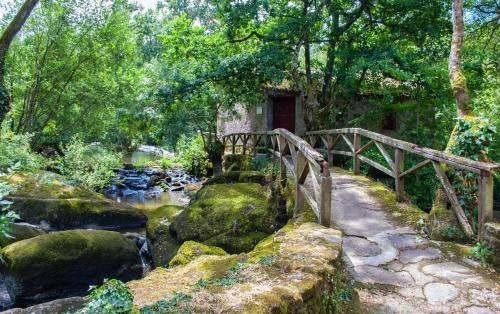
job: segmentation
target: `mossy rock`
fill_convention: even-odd
[[[214,177],[208,180],[205,185],[217,184],[238,183],[257,183],[263,185],[267,183],[266,177],[263,173],[256,171],[230,171]]]
[[[245,254],[218,256],[203,255],[187,264],[168,269],[159,268],[151,272],[145,278],[127,283],[131,290],[136,306],[140,308],[173,298],[175,294],[181,292],[192,297],[181,302],[185,306],[189,305],[194,313],[260,314],[269,313],[295,314],[302,313],[353,313],[356,308],[357,296],[348,274],[342,262],[341,253],[342,236],[339,231],[312,223],[290,223],[275,234],[265,239],[250,252]]]
[[[204,244],[192,241],[187,241],[182,244],[174,258],[170,261],[169,266],[172,267],[185,265],[197,258],[204,255],[209,255],[224,256],[229,254],[219,247],[209,246]]]
[[[15,242],[35,237],[46,233],[36,226],[24,223],[14,223],[9,226],[7,232],[8,236],[4,235],[0,235],[0,247],[4,247]]]
[[[248,155],[236,154],[227,154],[229,155],[224,155],[223,160],[223,167],[224,171],[228,172],[235,171],[245,171],[252,170],[252,156]]]
[[[249,252],[261,240],[281,227],[279,220],[280,215],[278,207],[272,199],[270,189],[254,183],[239,183],[235,184],[219,184],[209,185],[200,190],[187,208],[174,218],[170,230],[176,237],[179,242],[191,240],[214,246],[220,247],[230,253]]]
[[[8,197],[13,203],[11,209],[18,213],[23,220],[33,224],[41,224],[50,229],[62,230],[82,228],[99,229],[126,229],[144,227],[147,220],[146,215],[136,208],[107,199],[102,195],[81,187],[72,186],[66,183],[61,176],[47,172],[40,172],[35,174],[17,173],[0,178],[0,180],[16,186],[16,191]]]
[[[71,230],[51,233],[13,243],[3,248],[1,252],[4,262],[0,267],[0,271],[4,278],[6,288],[14,304],[21,307],[61,298],[82,295],[87,292],[89,286],[99,284],[106,278],[115,278],[125,281],[140,278],[142,274],[142,266],[137,248],[134,243],[119,233],[110,231],[84,230]]]
[[[170,232],[170,226],[173,220],[184,208],[180,206],[169,205],[163,206],[156,209],[147,211],[148,219],[146,230],[147,235],[150,245],[150,252],[152,256],[154,266],[159,267],[164,267],[168,266],[169,262],[175,255],[180,246],[177,240],[173,238]]]

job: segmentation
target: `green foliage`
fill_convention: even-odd
[[[191,296],[181,292],[174,292],[174,297],[168,300],[163,301],[159,301],[152,305],[144,307],[140,311],[141,314],[194,314],[194,311],[189,303],[192,299]]]
[[[41,168],[43,163],[43,158],[34,152],[30,146],[31,136],[29,135],[17,135],[4,128],[1,133],[0,138],[0,171],[16,170],[23,171],[33,171]]]
[[[345,270],[340,270],[334,275],[328,275],[328,282],[330,289],[325,289],[322,295],[322,305],[325,310],[325,313],[343,313],[343,309],[345,309],[348,303],[354,298],[356,294],[355,289],[355,281],[351,279]]]
[[[471,257],[481,262],[481,264],[485,265],[491,262],[491,260],[494,254],[494,252],[492,249],[485,246],[478,242],[471,250],[470,248],[469,254]]]
[[[496,132],[495,127],[490,124],[489,120],[481,118],[461,118],[457,120],[456,133],[451,146],[451,152],[456,155],[466,157],[470,159],[478,161],[483,160],[489,155],[491,143],[493,143]],[[472,226],[477,229],[478,207],[477,201],[478,193],[477,179],[475,174],[464,170],[453,169],[447,173],[457,194],[459,203],[465,210],[465,212]]]
[[[19,215],[9,209],[11,202],[6,200],[5,198],[14,191],[14,187],[4,182],[0,182],[0,235],[6,238],[12,238],[9,232],[9,226],[13,223],[18,219],[20,219]],[[1,255],[0,260],[1,262]]]
[[[181,164],[185,169],[189,169],[193,172],[201,176],[207,175],[208,171],[212,166],[208,158],[208,154],[205,150],[203,140],[200,134],[190,139],[186,137],[181,137],[177,145],[178,149],[178,157],[175,159],[177,163]]]
[[[91,288],[91,293],[89,296],[89,301],[84,308],[75,314],[100,314],[104,313],[109,314],[120,314],[131,313],[133,306],[133,296],[130,292],[125,284],[118,280],[112,279],[114,280],[105,281],[103,285],[99,287],[93,286]]]
[[[119,153],[114,153],[99,145],[85,144],[79,139],[75,138],[72,142],[65,147],[63,151],[63,156],[57,159],[54,166],[73,184],[79,184],[91,189],[100,189],[106,186],[114,175],[113,168],[117,168],[121,166],[122,162],[122,155]]]
[[[465,236],[463,232],[455,225],[449,224],[444,227],[441,231],[441,236],[442,236],[444,240],[453,241],[461,240],[465,240]]]

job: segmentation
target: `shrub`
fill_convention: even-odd
[[[117,168],[121,166],[122,162],[122,154],[111,152],[103,147],[96,145],[85,145],[80,139],[76,139],[63,150],[63,157],[58,158],[55,163],[60,172],[72,183],[81,185],[91,189],[97,190],[106,186],[114,175],[113,168]]]
[[[0,138],[0,171],[18,170],[21,171],[33,171],[42,167],[43,163],[43,158],[32,150],[30,145],[31,135],[17,135],[6,129],[3,129]]]
[[[77,314],[99,314],[103,313],[112,314],[116,314],[133,313],[133,297],[125,284],[118,280],[114,280],[105,281],[103,285],[99,287],[91,286],[91,293],[89,297],[89,301],[84,308],[77,312]]]
[[[481,262],[482,265],[485,265],[491,262],[491,258],[492,258],[494,254],[493,250],[485,246],[478,242],[474,247],[470,249],[469,254],[471,257]]]
[[[176,162],[182,165],[186,169],[191,170],[195,175],[202,176],[208,174],[209,170],[212,166],[208,158],[208,155],[204,148],[202,136],[198,135],[190,139],[183,136],[180,139],[177,145],[178,149],[178,157],[176,158]]]
[[[14,187],[4,182],[0,182],[0,235],[7,238],[13,238],[9,234],[9,229],[10,225],[20,218],[17,214],[9,209],[11,202],[4,199],[8,196],[8,195],[14,191]],[[0,256],[0,261],[3,261],[1,254]]]

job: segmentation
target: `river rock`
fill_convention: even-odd
[[[18,308],[12,309],[5,311],[0,314],[62,314],[73,313],[83,308],[88,299],[81,297],[72,297],[70,298],[60,299],[40,304],[23,309]]]
[[[197,193],[187,208],[174,218],[170,230],[180,243],[191,240],[214,246],[220,247],[230,253],[249,252],[261,240],[281,227],[277,220],[280,215],[276,202],[271,201],[271,190],[258,184],[250,183],[239,183],[235,184],[218,184],[206,186]]]
[[[103,195],[84,188],[68,184],[61,176],[47,172],[40,172],[35,174],[17,173],[8,176],[0,177],[1,180],[17,186],[17,191],[8,198],[13,201],[12,209],[18,213],[24,221],[37,225],[42,224],[56,230],[63,230],[81,228],[104,229],[127,229],[144,227],[147,219],[144,213],[130,206],[110,200]]]
[[[155,302],[169,300],[174,297],[175,291],[180,291],[192,297],[179,301],[178,305],[186,305],[187,301],[193,313],[223,313],[227,314],[244,313],[331,313],[334,308],[336,313],[350,313],[357,300],[356,291],[347,288],[349,283],[341,259],[341,232],[330,228],[326,228],[314,223],[291,224],[261,242],[250,252],[245,254],[220,256],[204,255],[187,264],[168,269],[158,268],[150,273],[143,279],[127,283],[131,290],[137,307],[142,308]],[[336,297],[340,290],[344,299]]]
[[[46,233],[40,227],[26,223],[14,223],[9,225],[7,231],[8,235],[0,234],[0,247],[4,247],[15,242],[35,237]]]
[[[82,295],[86,293],[90,285],[101,284],[105,278],[115,278],[125,281],[140,278],[142,274],[142,267],[137,248],[134,243],[119,233],[110,231],[84,230],[71,230],[51,233],[20,241],[3,248],[1,252],[5,263],[0,266],[0,271],[4,278],[6,288],[14,304],[21,307],[61,298]]]
[[[170,226],[174,218],[181,212],[183,208],[179,206],[167,205],[147,212],[148,216],[148,222],[146,228],[146,232],[150,247],[149,251],[152,257],[154,266],[158,267],[161,266],[166,267],[171,259],[175,256],[180,245],[170,232]]]

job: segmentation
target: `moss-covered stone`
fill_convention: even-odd
[[[223,160],[223,167],[224,171],[228,172],[233,171],[245,171],[252,170],[252,156],[248,155],[236,154],[227,154],[229,155],[224,155]]]
[[[170,226],[174,218],[184,209],[180,206],[168,205],[167,206],[163,206],[156,209],[147,211],[148,219],[146,228],[147,238],[149,239],[150,247],[150,251],[153,258],[153,262],[156,267],[166,267],[170,261],[175,255],[181,244],[176,239],[172,237],[170,230]]]
[[[192,241],[187,241],[182,244],[174,258],[170,261],[169,266],[173,267],[181,265],[185,265],[197,258],[204,255],[209,255],[224,256],[229,254],[219,247],[210,246]]]
[[[65,182],[61,176],[47,172],[40,172],[35,174],[16,173],[9,176],[0,177],[2,181],[15,185],[17,188],[14,194],[8,198],[14,203],[11,208],[20,215],[22,219],[30,223],[46,225],[49,229],[61,230],[81,228],[104,229],[136,228],[145,226],[147,218],[141,211],[130,206],[106,199],[103,195],[83,188],[70,185]]]
[[[35,237],[46,233],[36,226],[24,223],[13,223],[8,228],[8,235],[0,234],[0,247],[4,247],[15,242]]]
[[[248,314],[269,313],[350,313],[357,298],[341,262],[341,233],[336,230],[323,227],[313,223],[291,223],[263,241],[247,254],[224,256],[202,256],[185,265],[169,269],[156,269],[143,279],[127,283],[134,295],[134,301],[139,308],[173,297],[174,292],[184,292],[192,297],[188,302],[195,313],[244,313]]]
[[[14,303],[19,306],[24,306],[65,297],[80,295],[88,290],[89,285],[100,284],[106,278],[116,278],[124,281],[139,278],[142,274],[142,266],[136,246],[129,239],[118,233],[109,231],[73,230],[69,231],[55,232],[16,242],[3,248],[1,253],[5,262],[0,267],[0,271],[4,277],[6,287],[9,294]]]
[[[83,297],[72,297],[70,298],[60,299],[32,306],[24,309],[16,308],[8,310],[1,314],[63,314],[74,313],[79,310],[83,308],[85,304],[88,300]]]
[[[278,221],[279,216],[278,207],[272,200],[270,189],[254,183],[238,183],[236,184],[218,184],[206,186],[197,193],[191,204],[174,219],[170,229],[180,242],[191,240],[223,248],[226,252],[235,253],[250,251],[261,240],[281,227]]]

